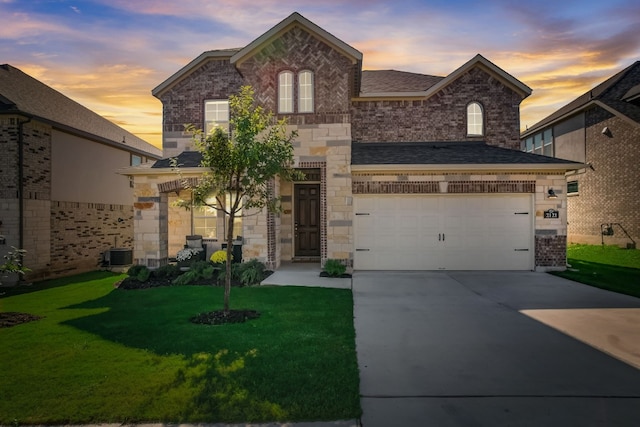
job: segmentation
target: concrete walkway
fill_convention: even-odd
[[[322,270],[319,263],[288,263],[284,263],[270,276],[260,283],[263,285],[273,285],[286,286],[291,285],[295,286],[316,287],[338,288],[345,289],[351,289],[352,285],[352,278],[328,278],[319,276]]]

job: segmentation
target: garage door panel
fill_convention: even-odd
[[[356,215],[354,224],[356,248],[354,263],[356,269],[389,269],[412,270],[450,269],[515,269],[524,270],[531,269],[533,257],[533,240],[532,201],[530,195],[435,196],[427,195],[374,195],[376,196],[355,196],[356,213],[366,213],[366,215]]]

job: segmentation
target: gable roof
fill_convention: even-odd
[[[431,165],[435,166],[444,165],[461,165],[466,167],[473,165],[501,166],[516,169],[525,167],[541,169],[577,169],[584,166],[583,164],[566,160],[488,145],[484,142],[465,142],[424,142],[402,143],[352,143],[352,165],[404,165]]]
[[[325,42],[351,59],[354,64],[361,64],[362,60],[362,53],[302,16],[298,12],[294,12],[286,18],[243,48],[231,57],[232,64],[239,64],[249,57],[256,53],[265,44],[269,43],[276,38],[296,25],[300,26]]]
[[[232,48],[230,49],[223,49],[206,51],[201,54],[168,78],[152,90],[152,95],[157,98],[158,98],[168,89],[188,76],[206,62],[212,60],[229,59],[236,53],[242,49],[240,48]]]
[[[592,106],[597,105],[640,125],[640,107],[632,103],[640,92],[640,60],[635,63],[612,76],[589,91],[585,93],[527,129],[521,136],[525,137]]]
[[[363,98],[376,97],[418,97],[423,98],[428,97],[436,93],[455,81],[461,76],[470,70],[475,67],[479,67],[496,77],[517,93],[524,99],[531,94],[531,89],[526,85],[478,53],[477,55],[445,77],[436,82],[437,77],[433,76],[424,76],[424,82],[429,77],[434,84],[424,89],[415,89],[414,91],[400,90],[395,91],[389,89],[376,92],[373,91],[366,93],[363,90],[359,96]],[[393,76],[400,77],[399,73]],[[392,76],[388,73],[387,77]]]
[[[3,64],[0,68],[0,114],[22,114],[47,123],[58,129],[103,143],[159,159],[163,155],[161,150],[62,94],[11,65]]]

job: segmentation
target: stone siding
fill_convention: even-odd
[[[519,150],[519,105],[522,98],[491,75],[478,67],[472,69],[444,88],[427,99],[409,100],[366,100],[360,99],[352,101],[352,133],[354,141],[363,142],[407,142],[483,140],[490,145]],[[467,105],[473,101],[479,102],[483,107],[485,135],[481,137],[467,137]]]

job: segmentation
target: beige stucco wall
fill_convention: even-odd
[[[90,143],[85,139],[53,129],[52,134],[52,143],[51,154],[52,158],[51,199],[58,201],[72,201],[77,202],[131,205],[133,193],[127,176],[116,174],[117,170],[130,165],[130,152],[115,149],[106,145],[92,142]]]
[[[555,153],[555,157],[558,158],[580,162],[582,163],[586,162],[585,126],[585,114],[581,113],[553,127]]]

